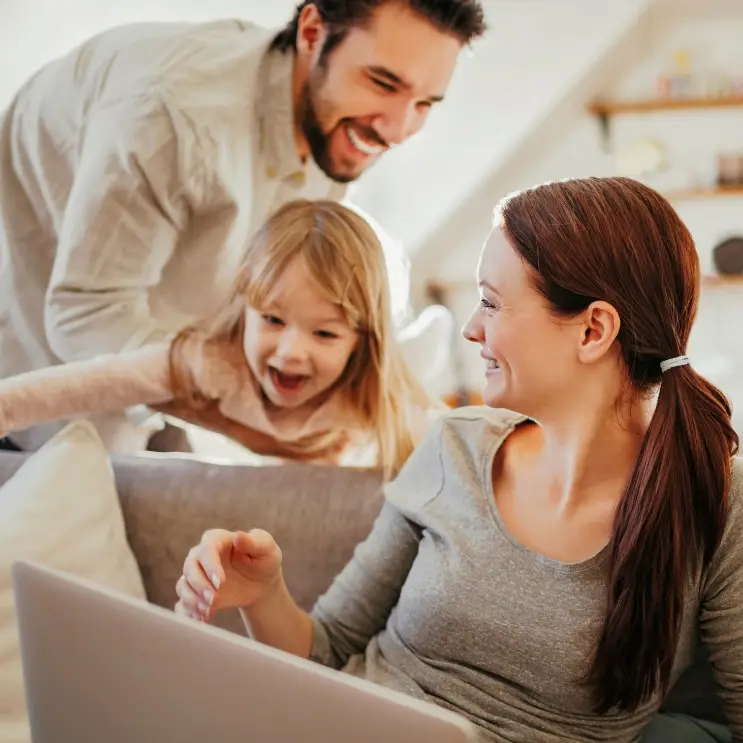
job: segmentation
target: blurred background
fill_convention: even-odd
[[[350,199],[382,229],[401,270],[394,283],[396,306],[410,306],[416,316],[430,303],[444,303],[454,312],[457,335],[431,339],[447,351],[431,385],[437,394],[475,401],[484,376],[478,349],[459,338],[457,333],[478,300],[474,274],[478,252],[489,230],[493,206],[505,193],[537,182],[575,176],[625,174],[644,180],[668,195],[695,237],[705,277],[701,308],[689,352],[697,369],[721,387],[734,402],[736,427],[743,436],[743,43],[743,0],[485,0],[490,31],[460,63],[447,100],[416,139],[386,156],[356,186]],[[101,0],[0,0],[0,109],[32,71],[97,31],[121,23],[145,20],[206,20],[222,17],[240,17],[279,27],[293,14],[293,0],[130,0],[126,3]]]

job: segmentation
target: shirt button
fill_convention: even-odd
[[[277,172],[275,167],[268,167],[266,170],[266,174],[269,178],[273,178],[276,177]]]
[[[305,174],[302,172],[294,172],[291,177],[294,182],[300,185],[304,185],[305,181]]]

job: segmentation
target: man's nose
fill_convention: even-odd
[[[412,101],[401,101],[390,104],[389,108],[381,115],[375,123],[374,128],[380,137],[390,146],[399,145],[419,130],[423,123],[422,115]]]

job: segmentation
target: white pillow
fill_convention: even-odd
[[[0,488],[0,743],[30,743],[30,730],[27,717],[21,662],[9,566],[17,559],[26,559],[91,580],[133,597],[146,598],[139,568],[126,539],[125,529],[109,457],[93,425],[85,421],[77,421],[67,426],[24,462],[16,474]]]

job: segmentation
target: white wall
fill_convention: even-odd
[[[585,99],[566,117],[559,117],[551,127],[549,120],[508,167],[493,174],[428,248],[429,255],[415,267],[419,276],[424,274],[453,284],[453,301],[458,323],[462,324],[477,301],[474,274],[479,250],[490,228],[493,207],[505,193],[540,182],[567,177],[617,174],[615,155],[603,151],[597,123],[585,110]],[[646,28],[637,40],[637,61],[605,92],[607,97],[646,97],[654,95],[657,72],[671,65],[673,53],[680,48],[689,51],[694,68],[701,70],[737,72],[743,78],[743,3],[729,12],[679,13],[655,18],[658,27]],[[625,115],[612,118],[612,146],[617,151],[640,136],[650,135],[662,141],[669,151],[673,169],[662,185],[683,186],[691,179],[708,181],[714,177],[717,150],[743,151],[743,109]],[[704,288],[698,321],[689,347],[698,368],[732,397],[736,408],[736,424],[743,433],[743,333],[739,330],[743,317],[743,286],[724,288]],[[681,201],[673,203],[696,239],[703,272],[712,272],[711,249],[717,241],[733,233],[743,235],[743,196]],[[476,348],[462,340],[459,347],[466,367],[466,382],[478,389],[482,383],[482,366]]]
[[[92,34],[116,24],[143,21],[204,21],[221,17],[238,17],[247,18],[268,26],[281,24],[290,16],[295,5],[294,0],[185,0],[130,0],[124,1],[102,0],[0,0],[0,109],[19,86],[36,68],[66,51]]]

